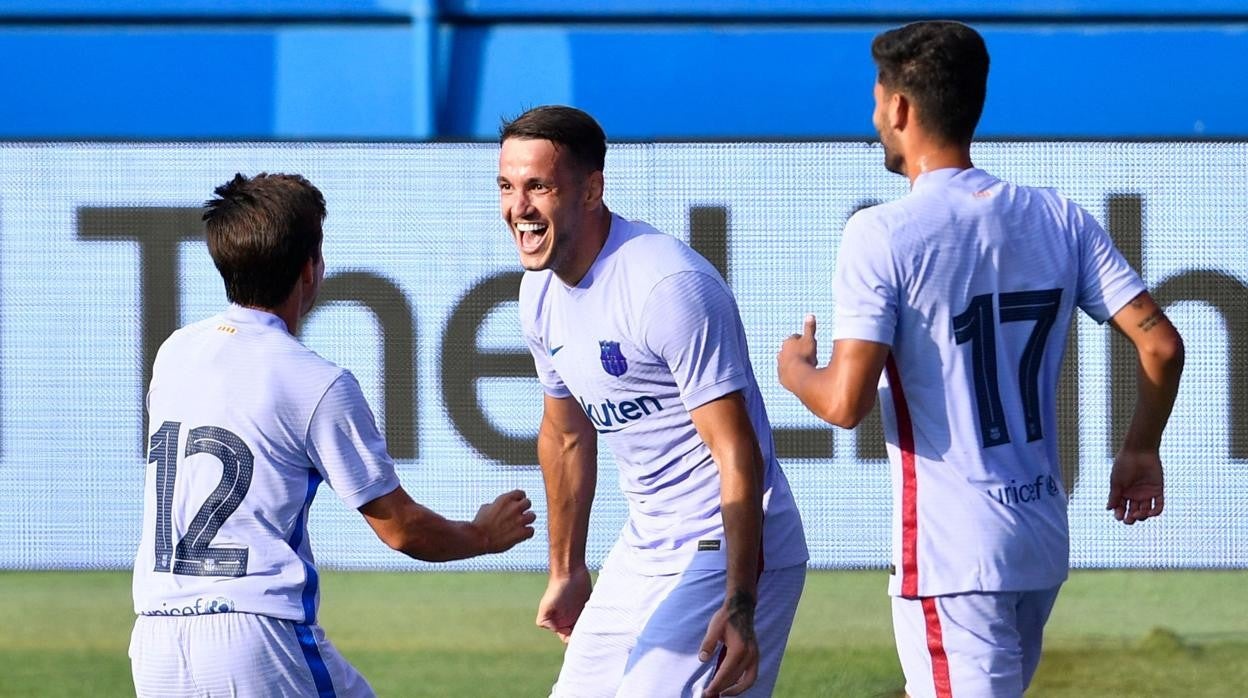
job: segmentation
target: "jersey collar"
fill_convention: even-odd
[[[953,167],[933,170],[920,174],[915,180],[910,191],[918,191],[924,188],[939,186],[946,184],[955,178],[961,178],[965,180],[974,181],[980,179],[994,179],[991,175],[977,168],[960,168]]]
[[[257,324],[264,325],[287,332],[289,331],[283,319],[270,312],[254,308],[245,307],[232,303],[226,310],[224,315],[229,321],[240,324]]]

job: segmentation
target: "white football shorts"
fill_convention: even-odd
[[[134,627],[129,651],[136,693],[141,698],[165,698],[233,696],[263,698],[306,696],[351,698],[375,696],[367,681],[338,653],[319,626],[245,613],[221,613],[190,616],[139,616]]]
[[[715,657],[702,663],[697,656],[711,618],[723,603],[727,573],[722,570],[691,570],[678,574],[650,576],[635,573],[622,564],[614,564],[614,551],[604,564],[590,598],[576,624],[567,647],[561,672],[551,694],[553,698],[681,698],[701,695],[718,665]],[[755,628],[760,654],[759,672],[755,685],[742,696],[771,696],[806,576],[806,566],[798,565],[774,570],[765,570],[759,578]]]
[[[892,597],[894,629],[898,653],[906,680],[906,693],[912,698],[1020,698],[1032,679],[1040,660],[1043,630],[1055,602],[1060,586],[1043,590],[1018,592],[972,593],[916,598]]]

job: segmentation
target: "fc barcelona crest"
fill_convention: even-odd
[[[609,374],[616,377],[621,376],[627,371],[628,366],[625,357],[622,355],[618,341],[599,340],[601,352],[600,356],[603,369]]]

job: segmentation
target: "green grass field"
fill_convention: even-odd
[[[545,582],[538,574],[386,573],[330,573],[323,575],[322,622],[334,643],[367,677],[381,696],[546,696],[559,667],[562,647],[551,635],[532,626],[535,606]],[[1158,571],[1076,572],[1063,590],[1048,628],[1045,656],[1029,696],[1063,698],[1130,695],[1134,698],[1212,698],[1248,693],[1248,572]],[[0,696],[132,696],[126,651],[132,621],[127,572],[0,572]],[[883,572],[815,572],[810,575],[775,695],[894,698],[901,694],[902,680],[892,644]]]

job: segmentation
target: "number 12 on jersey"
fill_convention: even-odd
[[[1009,443],[1010,438],[999,390],[996,360],[996,319],[994,315],[993,293],[974,296],[967,309],[951,319],[957,344],[971,343],[972,372],[982,441],[984,448]],[[1058,315],[1062,288],[1016,292],[998,294],[999,323],[1033,321],[1034,325],[1021,355],[1018,368],[1019,394],[1021,398],[1028,443],[1043,438],[1039,387],[1038,383],[1047,337]]]
[[[249,489],[252,477],[254,460],[252,451],[239,436],[221,427],[203,426],[190,429],[184,457],[204,453],[216,457],[222,465],[222,478],[193,518],[184,535],[174,547],[172,540],[172,511],[175,483],[179,461],[179,442],[181,423],[166,420],[150,438],[148,460],[156,464],[156,489],[155,571],[184,575],[236,577],[246,576],[248,556],[247,547],[213,547],[209,545],[229,516],[235,512]]]

